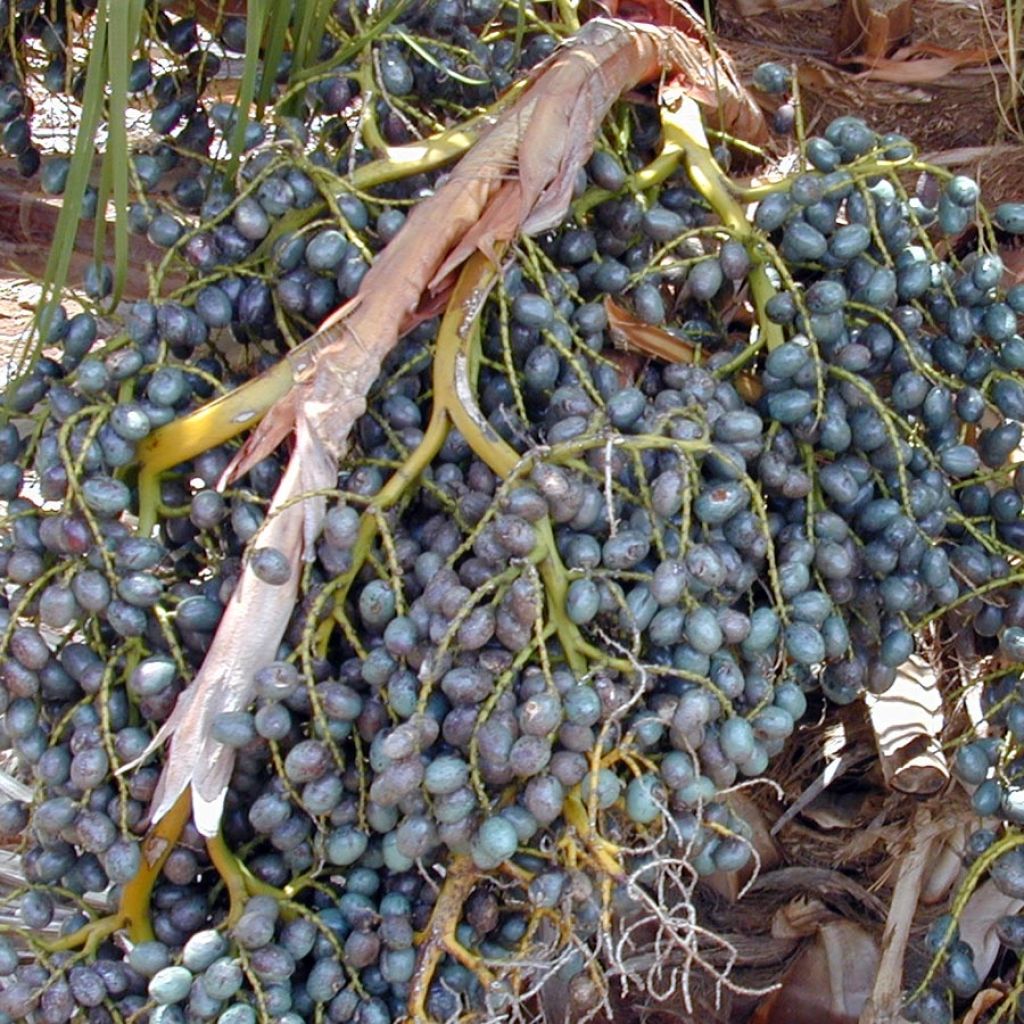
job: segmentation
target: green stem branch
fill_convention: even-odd
[[[781,345],[785,339],[781,326],[772,322],[766,314],[765,305],[777,293],[768,276],[760,235],[749,221],[742,207],[732,194],[729,182],[714,159],[703,127],[699,107],[695,100],[685,97],[674,107],[663,105],[662,122],[667,146],[670,140],[683,152],[691,181],[733,235],[745,244],[752,257],[753,263],[748,279],[759,327],[769,351]]]

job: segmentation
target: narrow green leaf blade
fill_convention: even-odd
[[[236,102],[236,120],[229,142],[229,157],[226,172],[229,181],[234,178],[244,146],[245,135],[255,94],[256,80],[259,68],[260,54],[270,8],[267,0],[251,0],[246,19],[246,49],[242,76]]]
[[[273,6],[265,43],[263,62],[264,69],[256,101],[258,116],[262,117],[265,109],[270,99],[274,84],[276,69],[281,59],[287,40],[289,23],[292,15],[289,4],[279,3]]]
[[[128,0],[120,6],[124,15],[112,17],[109,24],[108,69],[110,86],[108,140],[104,161],[104,182],[109,168],[109,180],[114,202],[114,283],[111,305],[115,307],[122,294],[127,271],[129,254],[127,217],[129,202],[129,159],[126,120],[128,101],[128,76],[132,54],[138,35],[144,0]],[[104,232],[97,240],[99,244],[105,243],[105,217],[102,222],[98,218],[97,229],[103,228]],[[100,212],[105,210],[105,197],[101,196]],[[102,251],[97,246],[97,255]]]
[[[48,307],[61,293],[65,285],[78,230],[83,199],[92,169],[96,134],[102,119],[105,89],[107,82],[107,32],[109,21],[108,0],[100,0],[97,10],[93,43],[87,65],[80,120],[61,208],[58,218],[43,284],[41,300],[34,331],[20,354],[17,372],[23,375],[36,360],[42,347],[48,322]]]

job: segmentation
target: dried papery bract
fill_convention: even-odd
[[[1024,904],[1024,900],[1003,894],[991,879],[979,885],[969,897],[958,920],[960,939],[972,948],[975,968],[981,978],[985,979],[1002,950],[996,929],[999,922],[1004,916],[1019,914]]]
[[[822,906],[824,920],[814,928],[814,938],[789,965],[777,991],[768,996],[759,1006],[753,1019],[754,1024],[856,1024],[870,992],[878,965],[878,944],[876,936],[857,922],[838,919]]]
[[[911,927],[935,839],[935,827],[927,810],[922,810],[915,815],[910,848],[900,862],[898,877],[892,895],[882,943],[881,958],[872,993],[861,1014],[860,1020],[865,1024],[880,1017],[895,1016],[902,1003],[903,964]]]
[[[670,70],[692,85],[695,96],[735,119],[748,138],[760,115],[736,86],[723,104],[706,48],[678,29],[596,18],[542,65],[520,98],[501,114],[435,195],[418,206],[366,275],[355,299],[329,318],[296,360],[296,384],[270,411],[230,468],[229,475],[240,474],[295,432],[295,451],[273,501],[274,511],[260,544],[276,546],[297,562],[318,531],[324,501],[303,497],[335,487],[337,464],[347,451],[350,429],[365,409],[365,397],[397,340],[401,326],[476,249],[488,253],[520,233],[540,231],[560,222],[568,206],[576,173],[590,155],[596,132],[612,103],[625,90]],[[172,742],[151,811],[152,821],[160,821],[184,791],[191,788],[197,824],[206,836],[216,835],[234,753],[209,739],[209,725],[219,712],[246,707],[251,698],[253,673],[274,658],[296,600],[296,582],[270,589],[245,569],[199,674],[153,743]]]
[[[217,742],[212,735],[212,722],[219,713],[243,710],[250,700],[254,674],[276,653],[298,594],[304,521],[319,516],[323,498],[311,498],[288,505],[289,496],[327,489],[335,482],[336,467],[321,447],[307,444],[309,435],[298,428],[295,454],[288,466],[266,524],[259,536],[260,543],[281,550],[294,561],[291,576],[284,585],[271,585],[261,580],[250,569],[244,570],[195,682],[181,695],[174,711],[153,739],[153,746],[171,740],[170,753],[153,799],[153,821],[160,821],[191,782],[193,810],[196,823],[203,835],[217,835],[224,801],[234,762],[231,748]]]
[[[608,320],[610,335],[616,347],[676,363],[692,363],[696,346],[659,327],[642,322],[626,309],[607,296],[604,305]]]

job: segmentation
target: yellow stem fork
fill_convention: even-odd
[[[687,169],[692,182],[736,238],[745,244],[755,260],[748,279],[762,337],[758,340],[772,350],[783,343],[784,335],[781,326],[770,321],[765,311],[765,304],[777,293],[767,274],[765,261],[758,254],[761,244],[758,234],[749,221],[742,207],[732,194],[728,180],[713,157],[703,126],[699,107],[695,100],[685,97],[675,106],[665,104],[662,108],[662,122],[666,147],[671,143],[685,154]]]
[[[293,362],[288,356],[270,370],[189,414],[159,428],[146,438],[139,446],[139,532],[144,536],[150,534],[156,522],[159,499],[159,477],[162,472],[230,439],[256,425],[273,405],[287,394],[294,382]]]
[[[143,863],[137,875],[124,886],[118,909],[114,914],[90,922],[77,931],[45,945],[52,952],[82,948],[88,953],[94,953],[102,941],[118,930],[126,928],[133,943],[151,940],[154,936],[150,922],[149,907],[153,887],[166,859],[178,841],[191,813],[190,793],[186,789],[167,814],[144,839],[142,845]]]
[[[407,1012],[402,1024],[420,1024],[431,1019],[426,1006],[430,987],[444,954],[450,954],[472,970],[485,985],[491,980],[490,973],[457,941],[456,932],[465,902],[481,877],[469,856],[461,855],[453,858],[447,868],[447,874],[433,909],[428,927],[416,938],[419,949],[416,968],[407,1003]]]

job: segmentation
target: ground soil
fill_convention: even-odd
[[[23,339],[31,323],[40,292],[38,285],[26,279],[0,277],[0,367],[5,378],[9,373],[9,365],[17,359],[19,340]]]

